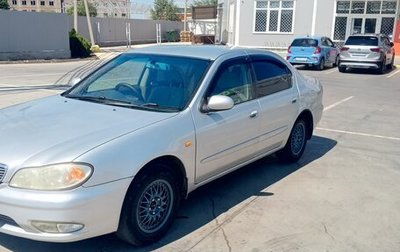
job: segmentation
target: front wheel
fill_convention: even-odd
[[[140,246],[154,242],[161,238],[168,230],[172,223],[179,204],[179,188],[173,175],[169,172],[165,169],[155,169],[159,172],[154,172],[150,174],[145,174],[134,181],[127,193],[121,214],[119,226],[117,232],[117,236],[123,240],[133,245]]]
[[[295,123],[292,129],[291,133],[287,142],[285,146],[282,150],[278,151],[277,154],[278,158],[285,162],[295,162],[299,160],[303,153],[305,149],[307,139],[306,130],[307,129],[306,122],[302,119],[298,119]]]

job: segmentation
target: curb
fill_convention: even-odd
[[[17,60],[11,61],[13,60],[7,61],[0,61],[0,65],[17,64],[23,64],[42,63],[55,63],[70,62],[74,62],[92,60],[98,60],[99,58],[97,55],[93,54],[92,56],[85,58],[77,58],[59,59],[51,59],[47,60],[43,59],[31,60]]]

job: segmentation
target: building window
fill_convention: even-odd
[[[54,6],[54,1],[49,1],[49,6]]]
[[[396,0],[365,0],[363,1],[359,0],[355,1],[345,0],[338,0],[336,3],[336,13],[339,14],[395,14],[396,12],[397,3]]]
[[[22,3],[22,5],[27,5],[27,4],[26,0],[23,0]]]
[[[15,5],[17,5],[17,0],[12,0],[12,4]]]
[[[31,5],[34,6],[36,5],[36,1],[31,1]]]
[[[255,3],[255,13],[254,28],[254,32],[282,33],[290,33],[293,31],[294,5],[295,0],[281,1],[275,1],[271,0],[265,1],[256,0]]]
[[[43,6],[45,6],[45,1],[40,1],[40,5]]]

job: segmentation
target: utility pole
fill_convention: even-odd
[[[93,34],[92,28],[90,20],[90,15],[88,6],[87,1],[88,0],[83,0],[84,2],[85,7],[86,15],[88,26],[89,33],[92,46],[95,45]]]
[[[77,13],[77,0],[75,0],[73,1],[74,7],[74,28],[77,33],[78,31],[77,16],[78,16]]]
[[[188,0],[185,0],[184,16],[184,31],[188,30],[187,29],[187,6]]]

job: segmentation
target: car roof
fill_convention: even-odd
[[[325,36],[299,36],[301,37],[296,37],[295,40],[298,39],[310,39],[321,40],[322,37],[327,37]]]
[[[355,34],[349,35],[354,37],[355,35],[356,37],[359,36],[364,36],[375,37],[386,36],[382,34],[365,33],[364,33],[359,33]]]
[[[195,58],[208,60],[212,61],[223,55],[231,55],[232,57],[250,55],[264,55],[283,60],[280,56],[273,52],[260,48],[239,47],[235,46],[209,45],[156,45],[130,50],[124,54],[152,54],[168,56],[174,56]]]
[[[222,55],[232,53],[242,52],[244,54],[246,53],[244,48],[214,45],[153,45],[155,46],[150,46],[142,48],[131,50],[127,53],[134,53],[153,54],[173,56],[183,56],[202,59],[214,60]]]

